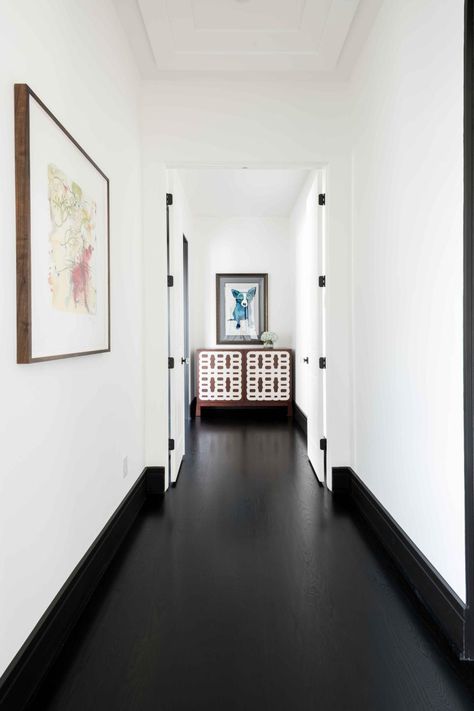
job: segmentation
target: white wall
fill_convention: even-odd
[[[328,404],[329,465],[344,465],[352,461],[351,442],[351,395],[350,266],[350,220],[351,172],[348,121],[349,104],[346,87],[338,85],[317,86],[310,81],[279,82],[252,82],[199,79],[198,80],[150,81],[144,84],[142,98],[146,213],[145,238],[147,245],[155,238],[163,217],[157,210],[164,204],[157,200],[156,187],[160,179],[156,172],[161,164],[188,167],[211,166],[262,166],[274,167],[327,165],[328,241],[327,271],[332,287],[327,293],[328,333],[328,359],[327,383],[333,394]],[[156,390],[161,395],[165,390],[166,367],[165,354],[157,351],[149,361]],[[166,416],[156,408],[147,426],[148,431],[160,432],[166,426]],[[153,271],[161,269],[157,249],[154,258],[147,262],[149,288],[158,299],[159,286],[151,283]],[[166,441],[159,444],[155,441],[155,457],[166,458]],[[159,313],[152,326],[158,333],[165,325]]]
[[[0,368],[2,465],[0,471],[0,668],[2,672],[142,470],[144,463],[144,437],[142,315],[141,183],[137,76],[111,2],[107,0],[3,0],[0,5],[0,176],[0,331],[1,335]],[[16,365],[15,261],[15,226],[13,98],[13,82],[27,82],[108,175],[111,182],[111,281],[112,353],[30,365]],[[128,454],[129,477],[122,479],[122,458]]]
[[[463,0],[402,0],[384,3],[360,63],[354,80],[353,221],[353,267],[355,471],[461,598],[465,599],[462,358],[463,344],[463,256]]]
[[[216,347],[216,295],[215,274],[222,273],[268,272],[268,328],[279,335],[278,347],[293,347],[294,301],[294,284],[295,280],[293,250],[290,236],[288,219],[279,217],[196,217],[193,224],[192,247],[192,257],[190,261],[190,314],[192,329],[192,348]]]

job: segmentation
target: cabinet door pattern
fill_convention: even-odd
[[[288,414],[292,415],[292,352],[288,349],[271,350],[239,349],[202,349],[197,352],[197,394],[196,415],[200,416],[201,406],[238,407],[283,406],[287,408]]]
[[[199,356],[199,396],[200,400],[219,401],[240,401],[242,397],[242,353],[233,351],[202,351]]]
[[[287,401],[290,397],[291,373],[290,353],[286,351],[254,351],[247,354],[246,382],[246,393],[248,401]]]

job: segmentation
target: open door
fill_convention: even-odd
[[[308,199],[312,203],[308,213],[313,215],[313,238],[310,243],[308,258],[313,268],[309,286],[311,307],[308,327],[310,340],[308,361],[310,393],[307,417],[307,439],[308,457],[318,479],[321,483],[326,482],[326,451],[327,447],[326,432],[326,349],[325,326],[325,299],[327,279],[325,269],[325,184],[323,171],[317,171],[313,190],[311,190]]]
[[[172,486],[176,483],[184,454],[185,445],[184,422],[184,399],[183,395],[184,387],[184,318],[182,281],[183,277],[183,249],[182,235],[173,195],[168,192],[167,197],[167,247],[168,269],[168,392],[169,409],[168,413],[169,431],[169,482]]]

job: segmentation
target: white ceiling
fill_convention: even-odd
[[[196,216],[241,217],[288,217],[310,171],[302,169],[182,169],[178,171],[192,213]]]
[[[219,75],[240,73],[254,75],[258,73],[284,75],[291,73],[315,74],[332,78],[347,77],[370,30],[382,0],[114,0],[120,17],[137,59],[143,77],[150,78],[196,72]]]

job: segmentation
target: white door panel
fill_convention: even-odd
[[[182,279],[183,281],[183,267],[182,244],[183,237],[179,203],[177,203],[177,196],[173,194],[173,204],[169,210],[169,272],[173,277],[173,286],[169,287],[170,313],[170,356],[174,358],[174,368],[170,370],[170,438],[174,440],[174,449],[170,453],[169,462],[170,470],[169,474],[171,485],[176,482],[184,454],[185,444],[184,421],[184,384],[185,368],[181,361],[184,354],[184,308]]]
[[[325,297],[325,287],[319,287],[319,276],[325,275],[324,234],[325,224],[325,207],[318,205],[318,194],[324,192],[323,174],[319,171],[314,184],[314,190],[310,190],[307,212],[310,223],[310,232],[311,238],[308,245],[308,259],[311,265],[311,277],[308,287],[308,296],[310,305],[308,329],[309,335],[309,361],[307,365],[309,377],[309,403],[307,415],[307,445],[308,457],[319,481],[323,482],[325,478],[325,465],[324,452],[320,446],[320,441],[326,437],[325,409],[325,369],[320,368],[319,359],[326,356],[324,307]]]

